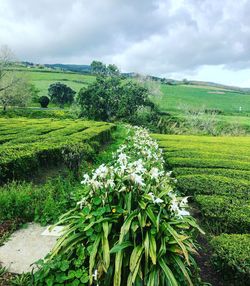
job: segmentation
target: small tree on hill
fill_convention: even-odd
[[[50,101],[50,99],[46,96],[42,96],[39,98],[39,102],[42,108],[47,108]]]
[[[64,104],[72,104],[74,100],[74,96],[76,92],[72,89],[66,85],[59,82],[55,83],[50,85],[48,90],[48,94],[52,102],[59,105],[62,109],[64,106]]]
[[[120,119],[125,119],[129,121],[135,114],[138,108],[142,106],[153,106],[153,103],[149,102],[148,96],[147,89],[141,86],[136,83],[130,82],[125,83],[118,77],[97,77],[96,82],[92,84],[87,88],[81,89],[78,95],[78,101],[82,109],[82,114],[92,119],[98,120],[109,121]]]

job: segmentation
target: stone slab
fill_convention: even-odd
[[[0,263],[3,267],[7,267],[10,272],[19,274],[28,272],[35,268],[35,265],[31,265],[35,262],[43,258],[48,254],[55,244],[58,238],[58,234],[60,227],[55,230],[52,235],[49,234],[48,227],[43,227],[38,224],[30,223],[27,228],[21,229],[13,233],[9,240],[2,246],[0,248]]]

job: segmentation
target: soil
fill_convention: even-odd
[[[212,253],[211,248],[205,236],[204,235],[200,235],[197,240],[201,248],[199,252],[200,255],[196,257],[196,261],[200,269],[200,274],[202,281],[203,281],[212,285],[213,286],[228,286],[230,285],[223,283],[222,278],[219,273],[215,271],[215,270],[211,264],[211,259]]]

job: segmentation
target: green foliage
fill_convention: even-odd
[[[171,189],[171,178],[165,175],[152,179],[150,175],[153,167],[164,173],[159,149],[150,139],[146,132],[138,133],[141,137],[136,141],[130,140],[120,147],[112,163],[106,166],[102,165],[92,173],[91,177],[84,175],[86,192],[75,208],[62,216],[57,224],[66,225],[64,233],[51,253],[44,262],[40,262],[40,269],[35,275],[36,285],[43,285],[49,281],[50,285],[57,283],[57,279],[62,279],[58,283],[74,282],[70,280],[79,272],[76,281],[83,277],[82,285],[142,285],[146,283],[150,285],[193,285],[191,267],[195,265],[191,255],[195,252],[191,236],[199,228],[190,216],[181,217],[170,210],[172,199],[169,193]],[[133,179],[133,170],[136,166],[140,167],[140,172],[144,172],[142,180],[143,187]],[[123,152],[128,152],[129,156],[125,158]],[[140,152],[146,152],[144,158]],[[172,198],[176,202],[180,198]],[[147,155],[153,155],[150,160]],[[123,164],[128,164],[127,170]],[[148,146],[147,151],[143,147]]]
[[[107,142],[110,138],[111,131],[114,127],[112,124],[88,121],[71,121],[73,120],[58,121],[50,119],[39,119],[41,120],[19,118],[21,119],[0,119],[1,126],[0,131],[0,178],[2,183],[12,178],[25,178],[29,177],[30,171],[34,172],[42,166],[47,166],[51,164],[55,165],[65,161],[65,157],[61,151],[67,150],[69,146],[75,145],[83,146],[86,152],[83,157],[87,159],[94,151],[88,146],[97,141],[101,143]]]
[[[213,195],[211,194],[223,195],[227,195],[239,197],[250,197],[250,181],[241,179],[242,180],[236,180],[232,178],[228,178],[221,176],[207,175],[203,174],[201,175],[195,174],[197,175],[186,175],[178,176],[178,181],[177,186],[179,190],[188,195],[202,194]]]
[[[99,120],[108,121],[124,119],[130,120],[136,113],[139,107],[146,106],[153,106],[153,104],[149,101],[147,91],[145,88],[131,81],[127,82],[122,82],[120,78],[116,77],[97,77],[96,82],[90,85],[87,89],[85,88],[81,89],[78,95],[78,101],[82,109],[83,115],[87,116],[92,119]]]
[[[56,222],[59,216],[66,210],[72,207],[72,192],[77,192],[80,186],[68,177],[67,179],[59,177],[56,179],[49,180],[46,184],[39,186],[35,186],[30,183],[20,183],[14,182],[6,185],[0,189],[0,222],[11,220],[19,219],[23,222],[37,221],[44,225]]]
[[[113,64],[106,65],[99,61],[95,61],[94,59],[91,64],[91,72],[96,75],[100,75],[107,76],[117,77],[120,76],[120,72],[117,66]]]
[[[42,108],[47,108],[50,101],[50,99],[46,96],[41,96],[38,101],[40,104]]]
[[[215,234],[226,233],[250,233],[250,199],[238,199],[233,197],[227,196],[215,196],[199,195],[194,198],[201,212],[203,225],[205,224],[210,232]]]
[[[51,84],[48,89],[48,94],[52,102],[59,105],[61,107],[62,107],[66,104],[72,104],[74,100],[74,96],[76,92],[66,85],[59,82],[56,83],[52,84]]]
[[[249,285],[250,273],[250,234],[223,234],[219,236],[212,239],[211,243],[213,247],[214,253],[212,260],[216,268],[220,270],[224,278],[228,283],[233,282],[233,285]]]

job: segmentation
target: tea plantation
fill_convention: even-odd
[[[232,279],[241,283],[232,285],[249,285],[250,271],[250,159],[250,137],[219,137],[197,136],[165,135],[153,135],[159,142],[160,146],[164,149],[167,168],[172,169],[177,179],[177,187],[181,193],[192,197],[199,210],[201,218],[201,224],[212,237],[211,242],[213,249],[213,260],[214,264],[223,274],[228,279]]]
[[[18,179],[27,177],[32,169],[32,173],[40,167],[44,167],[53,164],[59,164],[65,161],[65,157],[63,153],[69,153],[72,148],[74,149],[78,148],[80,152],[87,156],[91,157],[99,146],[98,144],[103,142],[109,139],[111,131],[114,125],[100,122],[76,120],[66,120],[62,121],[51,119],[35,119],[13,118],[10,119],[0,118],[0,182],[5,182],[10,179]]]

